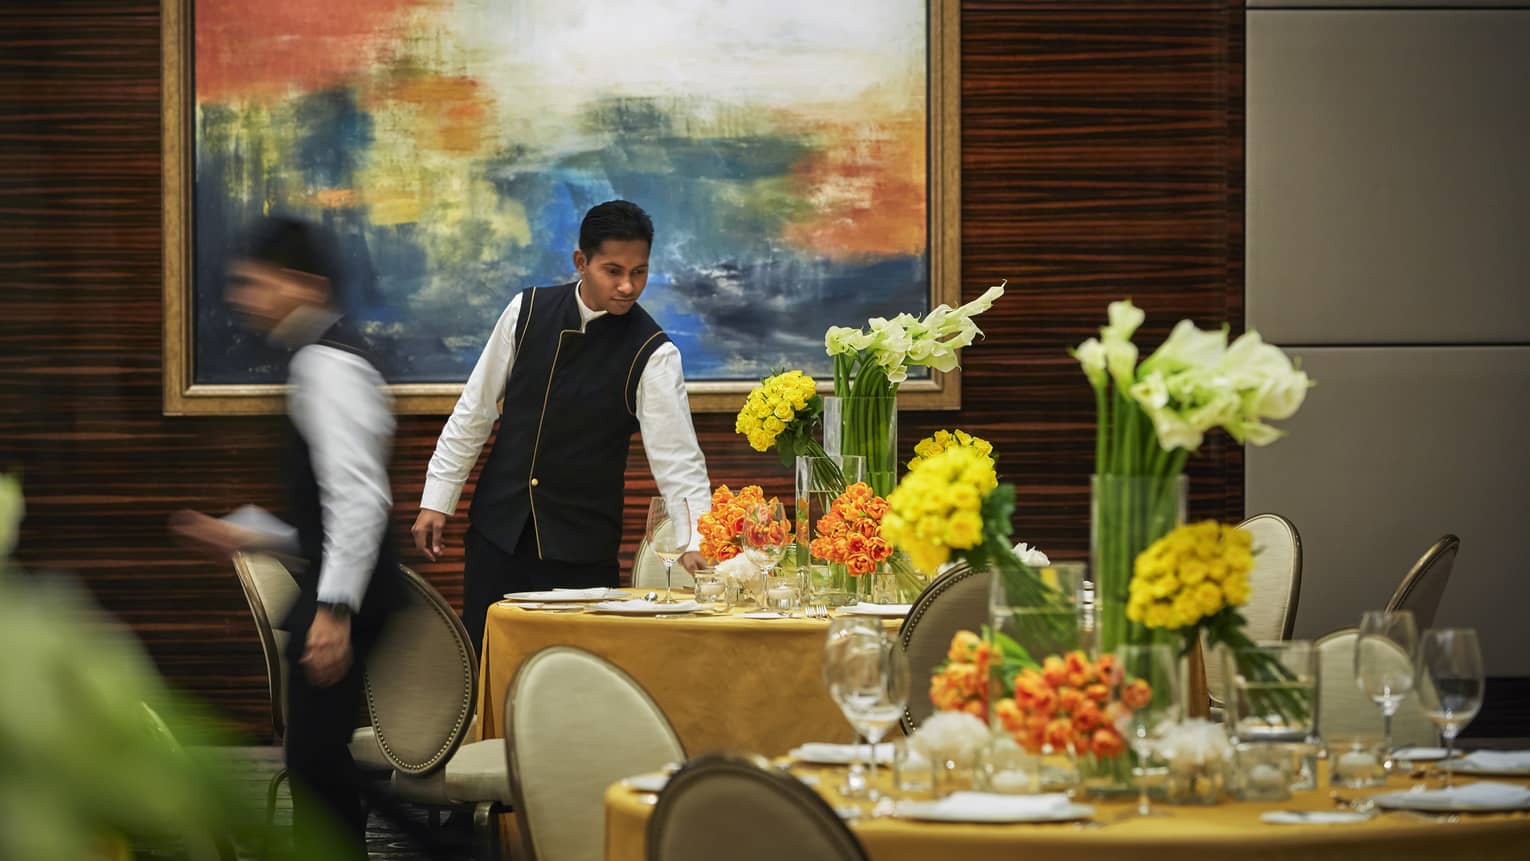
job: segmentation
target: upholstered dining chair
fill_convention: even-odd
[[[663,560],[651,549],[648,539],[644,538],[639,544],[635,553],[632,570],[632,583],[635,588],[644,588],[653,589],[665,586],[665,573]],[[672,585],[676,588],[694,588],[694,580],[688,571],[677,563],[672,569]]]
[[[1359,630],[1349,627],[1326,634],[1315,641],[1320,663],[1318,702],[1318,731],[1329,739],[1348,735],[1381,737],[1382,719],[1379,707],[1357,685],[1353,662]],[[1438,744],[1437,732],[1423,711],[1415,694],[1408,694],[1393,719],[1393,739],[1396,746]],[[1411,672],[1412,662],[1404,650],[1397,648],[1395,658],[1400,671]]]
[[[647,857],[656,861],[699,861],[716,858],[723,850],[730,861],[772,861],[786,857],[795,861],[863,861],[868,857],[854,834],[829,805],[811,788],[754,755],[715,753],[696,758],[672,776],[660,794],[646,830]]]
[[[1449,579],[1459,550],[1459,537],[1447,533],[1437,541],[1420,557],[1400,583],[1384,608],[1389,612],[1405,609],[1413,612],[1419,632],[1431,627]]]
[[[254,622],[266,669],[274,741],[280,745],[285,736],[287,690],[285,652],[289,639],[289,633],[279,627],[299,594],[297,581],[279,557],[262,553],[236,553],[232,559],[235,572]],[[354,760],[363,772],[386,776],[392,766],[383,756],[377,744],[373,728],[369,725],[356,729],[349,746]],[[274,820],[276,802],[281,786],[288,777],[284,768],[277,771],[268,784],[266,803],[266,821],[268,825]]]
[[[1263,513],[1245,519],[1239,526],[1252,534],[1255,554],[1250,577],[1251,596],[1241,611],[1247,622],[1245,633],[1255,642],[1289,640],[1294,627],[1301,580],[1302,551],[1299,533],[1291,520],[1277,514]],[[1223,655],[1206,651],[1207,686],[1215,708],[1225,701]]]
[[[962,562],[936,577],[916,599],[900,628],[899,639],[909,661],[911,678],[928,680],[935,667],[945,660],[953,635],[960,630],[979,631],[988,621],[991,574],[988,570],[977,571]],[[934,711],[925,687],[916,685],[900,723],[905,734],[911,734]]]
[[[445,598],[419,574],[401,564],[407,599],[390,621],[368,659],[365,677],[365,695],[380,751],[393,768],[392,787],[398,798],[433,809],[472,806],[477,856],[497,856],[496,814],[505,811],[511,801],[503,739],[465,742],[472,730],[476,698],[477,656],[464,626]]]
[[[530,861],[600,861],[603,854],[604,791],[622,777],[655,771],[684,758],[683,748],[667,718],[645,690],[620,668],[589,652],[566,646],[551,646],[535,653],[519,667],[506,694],[505,725],[514,806],[525,850]],[[732,853],[735,847],[714,845],[713,852]]]

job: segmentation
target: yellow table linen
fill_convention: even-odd
[[[1464,816],[1456,823],[1426,821],[1403,814],[1382,814],[1364,823],[1337,825],[1269,825],[1258,817],[1268,810],[1333,810],[1326,789],[1299,793],[1287,802],[1228,802],[1206,807],[1165,806],[1172,816],[1113,821],[1132,807],[1133,801],[1089,802],[1096,807],[1096,821],[1110,824],[1097,828],[1072,824],[994,825],[927,823],[888,818],[858,821],[851,826],[873,861],[924,861],[935,858],[989,861],[1062,859],[1066,861],[1231,859],[1235,861],[1262,859],[1461,859],[1530,859],[1530,813]],[[655,796],[636,793],[617,783],[606,791],[605,861],[646,861],[645,835]],[[838,769],[796,769],[801,773],[819,773],[818,789],[834,804],[844,804],[829,788],[838,783]],[[1388,789],[1402,789],[1410,782],[1398,777]],[[1348,791],[1345,796],[1361,796],[1367,793]]]
[[[505,601],[489,608],[480,672],[478,712],[480,732],[485,739],[503,736],[505,694],[517,669],[528,656],[549,645],[574,645],[614,662],[645,688],[669,719],[689,756],[716,750],[742,750],[774,757],[801,743],[815,741],[852,741],[852,732],[821,680],[821,654],[829,623],[819,619],[745,619],[736,614],[662,619],[586,613],[554,613],[521,609]],[[887,626],[896,631],[896,619]]]

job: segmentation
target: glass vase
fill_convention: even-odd
[[[846,570],[844,565],[812,556],[811,546],[816,525],[847,486],[865,480],[865,459],[860,456],[832,455],[827,457],[797,456],[796,462],[795,502],[794,511],[796,537],[794,555],[804,602],[835,607],[855,603],[858,583]]]
[[[1095,590],[1097,651],[1101,653],[1113,652],[1119,645],[1146,643],[1151,639],[1146,629],[1126,618],[1129,585],[1137,555],[1157,540],[1185,522],[1187,482],[1183,474],[1164,476],[1146,476],[1094,475],[1091,480],[1091,568]]]
[[[885,498],[896,486],[899,472],[898,453],[896,392],[886,395],[839,397],[825,395],[822,421],[825,452],[829,455],[861,456],[865,458],[865,479],[877,495]]]

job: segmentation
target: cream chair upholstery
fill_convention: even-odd
[[[394,769],[392,785],[397,797],[431,807],[474,806],[474,827],[481,854],[490,855],[498,837],[494,814],[505,809],[511,800],[503,739],[463,744],[473,727],[477,658],[460,619],[439,592],[410,568],[399,566],[409,600],[393,616],[368,659],[365,691],[379,747]]]
[[[514,804],[527,854],[532,861],[601,861],[603,850],[604,791],[610,784],[626,776],[653,771],[684,758],[683,747],[667,719],[645,690],[620,669],[593,654],[567,646],[552,646],[533,654],[518,670],[506,695],[505,724]],[[714,852],[732,853],[736,847],[714,847]]]
[[[648,540],[644,538],[637,547],[632,568],[632,583],[634,588],[661,589],[665,586],[665,573],[663,560],[651,550]],[[673,588],[694,588],[694,579],[686,569],[677,563],[674,567],[671,575]]]
[[[928,680],[936,667],[945,660],[954,634],[960,630],[980,631],[989,621],[989,593],[993,575],[986,570],[976,571],[962,563],[941,574],[918,596],[900,628],[899,639],[909,660],[911,678],[918,680],[911,691],[907,708],[900,723],[905,734],[911,734],[934,711],[928,695]]]
[[[726,856],[729,861],[863,861],[868,857],[854,834],[816,792],[758,757],[713,753],[694,760],[674,775],[663,790],[647,826],[647,857],[659,861],[700,861]]]
[[[1295,623],[1302,568],[1302,551],[1299,533],[1292,522],[1277,514],[1265,513],[1252,516],[1239,525],[1252,534],[1255,554],[1250,577],[1251,597],[1241,612],[1247,622],[1245,632],[1255,643],[1289,640]],[[1205,661],[1208,689],[1215,706],[1225,702],[1224,656],[1221,649],[1214,651],[1207,649]]]
[[[1356,628],[1346,628],[1327,634],[1314,642],[1319,652],[1320,674],[1318,730],[1326,739],[1354,735],[1381,737],[1383,729],[1380,708],[1355,684],[1354,657],[1358,633]],[[1393,719],[1393,739],[1396,746],[1438,744],[1437,732],[1423,711],[1416,696],[1409,693]],[[1412,663],[1407,653],[1398,648],[1395,658],[1400,669],[1411,671]]]
[[[1384,608],[1388,611],[1412,610],[1420,633],[1431,627],[1452,571],[1459,549],[1459,540],[1455,535],[1447,534],[1430,547],[1403,579]]]

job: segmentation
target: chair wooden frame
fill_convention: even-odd
[[[526,858],[530,861],[538,861],[533,827],[528,816],[525,791],[521,782],[514,727],[516,694],[524,673],[540,661],[559,654],[573,654],[605,664],[612,673],[623,680],[659,715],[664,718],[664,724],[677,749],[684,755],[684,746],[667,717],[647,689],[617,665],[595,654],[573,646],[553,645],[537,651],[521,664],[507,688],[505,699],[503,732],[511,787],[512,805]]]
[[[731,775],[755,781],[777,794],[801,811],[805,819],[815,824],[827,840],[843,847],[848,861],[869,861],[866,851],[849,827],[820,795],[801,781],[770,765],[768,761],[758,755],[722,752],[703,755],[688,762],[671,777],[660,794],[646,828],[645,844],[646,858],[661,859],[661,838],[672,814],[676,799],[688,791],[704,791],[704,784],[715,775]]]
[[[953,587],[969,578],[983,573],[961,562],[951,569],[937,576],[920,594],[916,599],[900,627],[898,636],[900,644],[906,652],[910,645],[918,625],[934,603]],[[917,728],[911,711],[906,707],[900,721],[900,726],[905,735],[912,735]]]
[[[274,625],[254,580],[251,554],[240,552],[233,555],[232,560],[236,575],[252,616],[265,662],[274,742],[279,745],[285,742],[285,697],[282,677],[285,672],[284,658],[276,642]],[[268,828],[274,823],[276,802],[282,785],[290,776],[284,766],[274,774],[268,783],[266,797],[266,823]]]
[[[1446,534],[1434,543],[1415,563],[1399,584],[1385,606],[1387,613],[1406,608],[1409,599],[1422,583],[1443,564],[1447,566],[1445,576],[1449,576],[1459,551],[1460,540],[1455,534]],[[1419,620],[1421,629],[1429,626],[1432,621],[1432,612],[1430,620]]]

